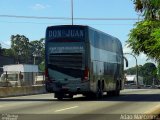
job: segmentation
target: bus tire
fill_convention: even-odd
[[[73,99],[73,94],[69,94],[69,98],[72,99]]]
[[[117,81],[116,84],[116,90],[114,92],[114,96],[119,96],[120,94],[120,81]]]
[[[120,94],[120,90],[119,89],[115,91],[115,96],[119,96]]]
[[[113,91],[108,91],[107,94],[107,96],[113,96]]]
[[[97,86],[96,94],[96,98],[99,98],[97,99],[102,98],[103,98],[103,92],[102,87],[102,83],[99,79]]]
[[[64,95],[61,93],[55,93],[55,98],[57,98],[59,100],[63,100]]]

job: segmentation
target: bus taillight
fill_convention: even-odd
[[[45,69],[45,77],[48,77],[48,69]]]
[[[50,81],[49,76],[48,69],[45,69],[45,81],[48,82]]]
[[[89,69],[86,67],[84,71],[84,80],[88,80],[89,78]]]
[[[50,79],[48,69],[45,69],[45,79],[46,83],[51,83],[54,82]]]

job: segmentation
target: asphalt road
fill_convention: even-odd
[[[141,116],[141,114],[148,114],[152,113],[153,115],[153,112],[159,110],[160,112],[160,89],[127,89],[122,91],[121,90],[121,95],[117,97],[110,97],[106,96],[102,99],[100,100],[92,99],[88,99],[82,96],[78,95],[73,98],[75,99],[66,99],[62,101],[59,101],[53,97],[53,94],[44,94],[25,96],[14,97],[4,98],[0,98],[0,120],[5,120],[8,118],[16,120],[37,120],[35,119],[44,120],[98,120],[121,120],[125,119],[125,120],[141,118],[142,117],[148,118],[150,117],[154,117],[154,115],[146,116]]]

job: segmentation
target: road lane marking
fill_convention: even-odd
[[[59,112],[67,110],[72,109],[79,107],[80,106],[75,106],[71,107],[62,109],[60,109],[53,112]]]

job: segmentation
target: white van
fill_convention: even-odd
[[[17,86],[21,85],[21,82],[19,78],[19,73],[17,72],[7,72],[7,74],[5,73],[2,74],[0,79],[1,85],[2,87],[9,86]]]
[[[4,83],[4,85],[13,86],[18,86],[29,85],[33,85],[35,81],[35,77],[38,72],[38,66],[36,65],[20,64],[16,64],[14,65],[7,65],[3,66],[3,71],[4,71],[2,75],[1,76],[1,85],[2,87]]]

